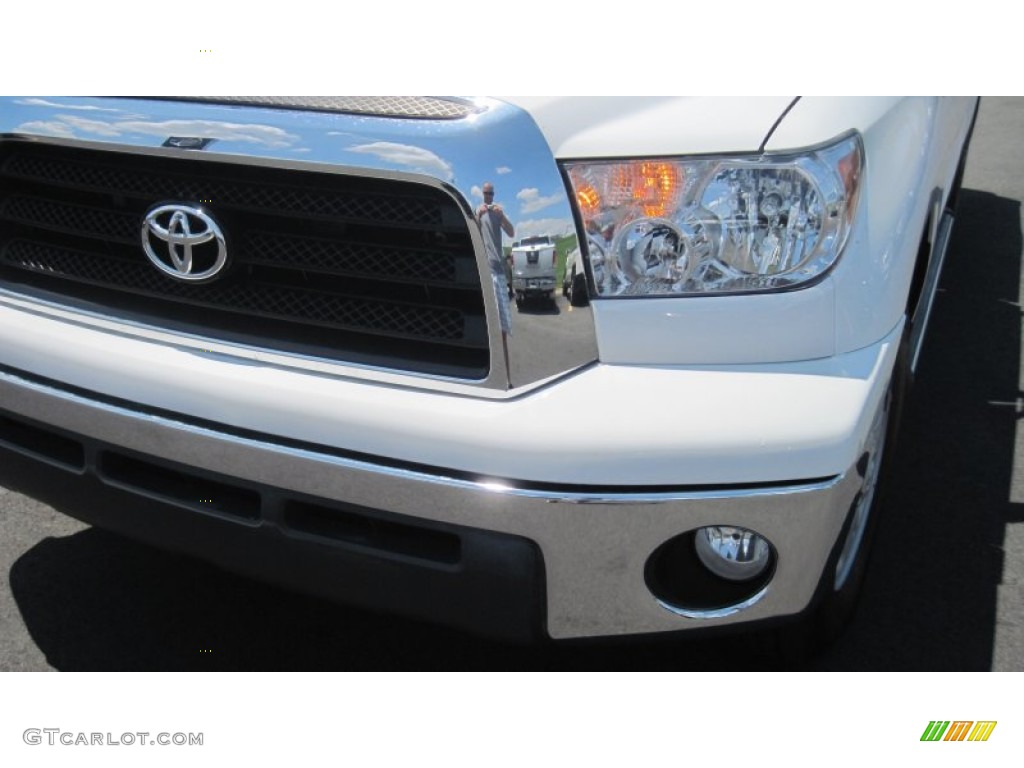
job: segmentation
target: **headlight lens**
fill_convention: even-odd
[[[837,260],[849,233],[856,207],[863,154],[859,138],[855,133],[825,147],[796,154],[734,157],[566,163],[566,167],[587,236],[587,244],[598,295],[605,297],[647,295],[684,295],[768,291],[795,287],[825,273]]]

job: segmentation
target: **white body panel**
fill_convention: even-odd
[[[836,352],[843,352],[869,344],[886,334],[904,313],[921,236],[931,213],[932,232],[938,223],[937,206],[945,201],[973,113],[975,99],[895,98],[848,99],[810,97],[799,100],[772,136],[765,149],[773,151],[815,144],[854,128],[860,132],[865,146],[866,167],[855,230],[832,274],[836,293]]]
[[[320,377],[239,359],[123,337],[25,313],[0,304],[0,344],[7,365],[55,381],[74,381],[77,387],[124,400],[242,429],[373,455],[506,479],[583,485],[668,486],[784,481],[837,475],[853,462],[865,427],[864,420],[888,375],[894,357],[893,338],[855,354],[799,364],[712,368],[597,366],[534,393],[508,401],[490,401]],[[586,429],[559,429],[565,423],[586,425]]]
[[[593,302],[602,362],[630,364],[730,364],[783,362],[828,357],[834,353],[834,288],[829,278],[802,291],[732,297],[725,296],[603,301]]]
[[[545,135],[556,158],[632,157],[756,151],[794,97],[757,97],[744,99],[715,97],[616,97],[599,99],[583,97],[514,97],[503,99],[529,111]]]

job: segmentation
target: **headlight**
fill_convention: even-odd
[[[827,146],[795,154],[569,163],[565,165],[587,236],[587,246],[598,294],[603,297],[647,295],[682,295],[769,291],[796,287],[825,273],[838,259],[847,238],[855,212],[863,155],[860,139],[855,133]]]

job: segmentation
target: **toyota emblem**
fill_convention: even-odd
[[[225,238],[221,229],[214,219],[200,207],[188,204],[171,204],[163,203],[153,207],[146,213],[141,230],[142,245],[149,260],[162,272],[179,280],[197,283],[213,279],[223,270],[227,262],[227,251]]]

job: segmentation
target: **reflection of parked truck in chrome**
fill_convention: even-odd
[[[556,282],[557,248],[552,236],[543,235],[523,238],[511,251],[512,287],[517,305],[529,298],[545,298],[553,302]]]

